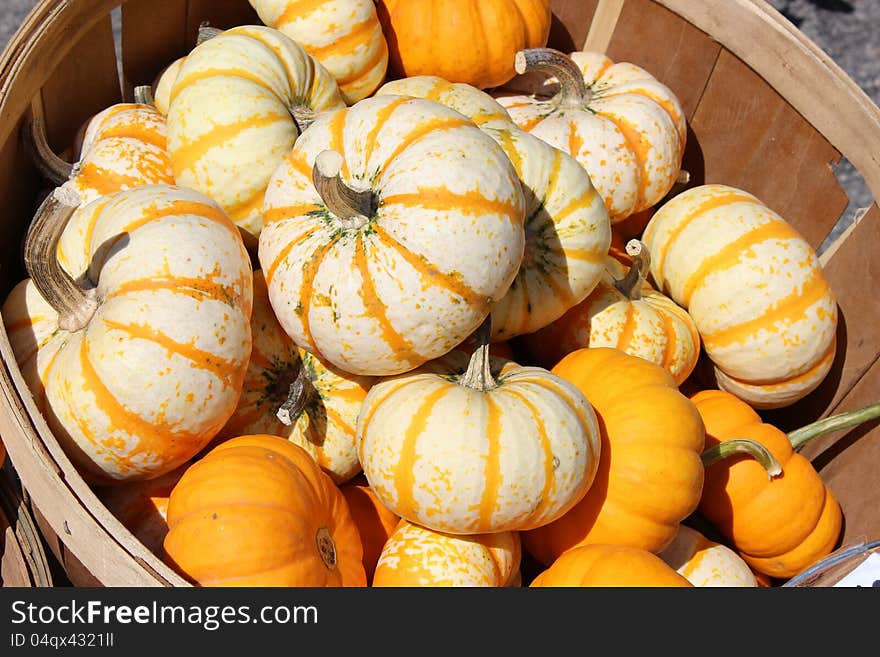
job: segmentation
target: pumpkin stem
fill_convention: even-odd
[[[559,83],[559,91],[555,97],[555,102],[561,106],[582,106],[588,104],[592,95],[582,73],[575,62],[567,55],[561,51],[550,48],[531,48],[522,50],[516,53],[514,63],[515,71],[520,75],[533,71],[540,71],[556,78]]]
[[[276,413],[276,417],[285,425],[289,426],[296,422],[310,402],[316,392],[312,384],[302,360],[300,358],[296,375],[288,390],[287,397]]]
[[[155,107],[155,102],[152,87],[153,86],[147,85],[134,86],[133,95],[135,103],[152,106]]]
[[[208,21],[203,21],[199,26],[197,35],[196,46],[200,45],[202,43],[215,37],[223,32],[223,30],[211,26]]]
[[[641,298],[641,291],[645,280],[650,269],[650,254],[645,244],[637,239],[631,239],[626,245],[625,249],[627,254],[632,257],[633,261],[624,278],[614,281],[614,287],[629,300],[637,300]]]
[[[26,148],[39,173],[50,183],[55,186],[60,185],[69,180],[73,173],[74,165],[64,160],[54,153],[48,143],[42,119],[34,117],[22,127],[22,137]]]
[[[876,418],[880,417],[880,401],[862,408],[833,415],[819,420],[792,431],[787,434],[793,449],[798,450],[813,438],[838,430],[861,424]]]
[[[704,451],[701,456],[704,467],[708,467],[731,456],[739,454],[748,454],[754,457],[764,468],[767,472],[768,476],[772,479],[782,474],[782,468],[778,461],[766,447],[757,441],[746,439],[732,439],[720,443]]]
[[[331,213],[340,219],[347,229],[357,229],[369,222],[367,218],[372,214],[373,195],[371,191],[356,191],[347,186],[342,180],[340,174],[344,160],[342,155],[334,150],[323,150],[316,158],[313,168],[313,182],[320,196]]]
[[[289,111],[300,133],[304,132],[314,121],[317,115],[317,111],[306,105],[296,105]]]
[[[64,187],[56,187],[40,206],[27,232],[24,247],[24,259],[27,272],[42,296],[59,315],[59,328],[71,332],[78,331],[87,325],[97,308],[96,290],[85,280],[82,287],[64,270],[57,258],[57,249],[60,238],[71,216],[80,204],[79,196],[71,189]]]
[[[467,370],[458,382],[462,385],[483,392],[494,389],[497,385],[491,373],[490,350],[491,322],[491,313],[486,318],[477,330],[475,336],[476,347],[471,357]]]

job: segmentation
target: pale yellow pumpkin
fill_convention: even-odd
[[[551,368],[567,354],[584,347],[611,347],[656,363],[671,374],[677,385],[685,381],[693,371],[700,355],[700,337],[693,319],[673,301],[653,288],[645,279],[650,260],[639,241],[628,244],[635,264],[628,269],[616,258],[607,256],[604,277],[587,298],[548,326],[521,339],[531,356],[539,366]]]
[[[267,222],[259,239],[258,257],[268,285],[271,304],[282,326],[298,345],[353,374],[388,375],[408,371],[449,351],[470,335],[509,289],[522,261],[525,242],[523,193],[512,164],[499,145],[462,114],[433,101],[396,96],[366,98],[350,108],[324,113],[304,132],[269,184],[263,209]]]
[[[305,118],[317,112],[345,106],[334,78],[298,44],[280,31],[264,26],[239,26],[202,41],[186,57],[172,85],[167,115],[168,147],[176,182],[202,192],[216,201],[243,231],[248,247],[254,246],[263,224],[261,208],[269,178],[293,146]]]
[[[526,242],[522,264],[508,292],[493,308],[493,340],[499,341],[535,331],[557,319],[566,311],[583,300],[595,288],[603,272],[604,259],[611,242],[611,229],[607,210],[586,172],[573,157],[516,127],[510,120],[505,110],[489,94],[464,83],[453,84],[433,75],[394,80],[381,87],[376,95],[388,93],[427,98],[444,104],[469,117],[502,147],[516,169],[526,200],[525,220]]]
[[[383,547],[378,560],[372,582],[372,587],[502,587],[515,585],[518,576],[522,552],[518,533],[509,531],[465,536],[450,535],[428,529],[404,520],[400,522]]]
[[[657,555],[667,564],[683,576],[695,587],[758,587],[758,582],[749,565],[730,547],[709,539],[699,531],[687,525],[681,524],[673,541]]]
[[[30,277],[12,289],[1,311],[17,362],[42,414],[67,454],[88,480],[98,483],[158,477],[197,455],[229,418],[239,397],[251,347],[252,268],[238,230],[217,205],[203,194],[177,186],[151,185],[104,196],[83,207],[71,191],[58,187],[40,209],[24,247]],[[89,215],[87,239],[80,249],[87,254],[88,269],[75,279],[53,256],[60,231],[73,210]]]
[[[158,76],[152,88],[153,104],[157,111],[165,117],[168,112],[168,108],[170,104],[171,91],[178,74],[186,58],[187,57],[183,56],[176,59],[163,69]]]
[[[815,251],[791,225],[752,194],[728,185],[708,184],[692,188],[670,199],[653,215],[642,237],[652,255],[651,274],[658,288],[687,310],[699,330],[706,353],[714,364],[717,385],[757,408],[774,408],[790,405],[816,388],[829,372],[836,353],[837,306],[835,297],[823,273]]]
[[[324,362],[318,357],[298,347],[283,330],[272,310],[263,273],[259,270],[254,273],[254,302],[251,323],[253,345],[240,399],[232,416],[214,440],[215,444],[239,435],[252,434],[270,434],[287,438],[309,453],[322,469],[339,485],[361,472],[357,454],[355,429],[359,410],[373,381],[371,377],[352,375]]]
[[[318,2],[307,0],[248,0],[264,24],[277,29],[295,40],[333,75],[346,103],[350,105],[371,95],[384,80],[388,63],[388,47],[373,0],[325,0]]]
[[[684,112],[678,99],[672,91],[645,69],[628,62],[614,62],[602,53],[579,51],[567,55],[553,49],[537,48],[522,51],[516,55],[517,73],[540,71],[552,76],[552,83],[530,95],[499,91],[495,97],[520,127],[574,156],[589,173],[593,183],[606,203],[613,225],[660,202],[679,178],[687,133]]]
[[[541,368],[520,366],[513,362],[488,357],[488,325],[481,326],[477,347],[469,361],[466,353],[456,351],[413,371],[377,382],[369,391],[358,419],[358,451],[364,473],[377,497],[400,517],[430,529],[453,534],[474,534],[523,530],[547,524],[562,515],[586,494],[598,467],[600,436],[596,414],[587,399],[571,384]]]

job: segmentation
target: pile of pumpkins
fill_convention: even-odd
[[[196,586],[758,586],[793,576],[836,548],[842,513],[832,493],[785,433],[763,421],[756,410],[790,405],[816,388],[835,359],[836,303],[813,250],[787,222],[747,191],[715,183],[682,190],[686,121],[674,93],[641,67],[588,52],[562,53],[547,47],[551,16],[548,0],[492,0],[478,3],[393,0],[249,0],[263,23],[221,30],[204,27],[194,48],[137,91],[136,102],[109,106],[83,126],[76,165],[54,179],[24,241],[28,277],[12,290],[1,309],[20,369],[58,441],[110,510],[149,548]],[[715,368],[711,386],[693,382],[701,350]]]

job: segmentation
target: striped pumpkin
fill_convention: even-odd
[[[540,329],[555,320],[586,297],[596,286],[602,274],[604,258],[610,247],[611,233],[608,214],[587,173],[570,155],[519,129],[510,121],[505,110],[488,94],[466,83],[452,84],[438,77],[424,76],[388,82],[376,94],[391,93],[428,98],[446,105],[469,117],[500,145],[514,165],[526,199],[526,243],[523,261],[509,291],[493,308],[493,340],[504,340]]]
[[[69,180],[63,184],[77,193],[83,204],[89,203],[100,196],[140,186],[154,184],[174,184],[174,177],[167,148],[165,119],[158,111],[148,105],[136,103],[117,103],[103,110],[92,118],[86,126],[81,147],[81,154]]]
[[[602,280],[587,298],[548,326],[534,333],[522,337],[522,341],[537,364],[550,369],[567,354],[584,347],[611,347],[656,363],[671,374],[678,386],[693,372],[700,354],[700,338],[695,323],[685,310],[657,291],[644,279],[650,264],[640,243],[630,244],[635,264],[629,270],[611,255],[606,258],[606,269]]]
[[[721,543],[709,539],[699,531],[686,525],[681,525],[672,543],[658,554],[663,561],[683,576],[695,587],[758,587],[757,579],[747,563],[731,548]]]
[[[359,410],[373,381],[371,378],[349,374],[323,362],[320,358],[296,346],[279,324],[269,302],[268,292],[262,270],[254,271],[254,302],[251,323],[253,345],[240,399],[232,416],[215,438],[216,443],[238,435],[261,433],[285,437],[305,449],[326,473],[338,484],[349,480],[361,471],[357,455],[355,429]],[[278,415],[279,409],[290,399],[295,408],[288,410],[289,420],[283,421]],[[291,397],[291,386],[297,382],[295,399]]]
[[[202,41],[188,54],[177,75],[171,91],[167,117],[168,149],[176,182],[202,192],[216,201],[242,230],[248,247],[255,246],[263,223],[261,208],[269,178],[290,151],[300,132],[298,116],[345,106],[333,77],[294,41],[277,30],[263,26],[239,26]]]
[[[657,210],[645,230],[643,240],[652,254],[651,273],[658,288],[687,310],[697,325],[706,353],[714,364],[717,384],[757,408],[775,408],[790,405],[816,388],[829,372],[836,353],[837,304],[812,247],[784,219],[751,194],[727,185],[713,184],[692,188],[674,197]]]
[[[522,551],[518,533],[509,531],[465,536],[450,535],[428,529],[406,521],[401,521],[384,545],[377,564],[372,587],[511,587],[518,577]]]
[[[314,0],[248,0],[263,23],[284,33],[300,44],[309,54],[329,71],[336,81],[345,102],[350,105],[371,95],[384,80],[388,63],[388,47],[373,0],[325,0],[318,2]]]
[[[680,102],[672,91],[643,68],[627,62],[614,62],[602,53],[578,51],[567,56],[559,51],[540,48],[517,53],[517,72],[522,73],[533,70],[545,72],[557,78],[559,92],[552,96],[497,93],[497,99],[507,110],[517,125],[575,157],[587,171],[606,204],[613,225],[656,204],[670,191],[678,178],[686,140],[686,122]]]
[[[209,442],[231,416],[240,394],[251,348],[252,269],[238,230],[217,205],[199,192],[173,186],[146,186],[102,197],[76,211],[89,215],[85,250],[90,264],[85,276],[75,281],[53,257],[55,239],[79,201],[71,191],[58,187],[42,206],[25,246],[30,277],[16,285],[3,304],[2,314],[18,365],[43,415],[69,457],[89,481],[100,483],[158,477],[190,459]]]
[[[270,182],[264,207],[266,225],[259,239],[258,257],[267,281],[271,304],[282,326],[298,345],[349,373],[387,376],[407,371],[447,352],[470,335],[509,288],[522,261],[525,240],[523,194],[514,169],[501,148],[463,115],[432,101],[394,96],[368,97],[354,106],[321,115],[302,136]]]
[[[183,56],[178,58],[173,61],[161,71],[152,87],[153,103],[157,111],[164,116],[167,116],[171,95],[171,91],[181,68],[187,57]]]
[[[599,429],[594,411],[587,400],[571,384],[543,369],[488,358],[488,322],[483,325],[477,348],[469,360],[465,352],[455,351],[412,372],[385,379],[371,387],[358,420],[358,452],[365,475],[378,498],[400,517],[433,530],[454,534],[477,534],[533,528],[553,521],[581,499],[593,481],[599,458]]]

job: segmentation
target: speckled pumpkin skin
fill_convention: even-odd
[[[78,209],[87,239],[78,249],[88,267],[83,273],[95,284],[99,306],[85,329],[73,332],[59,328],[59,317],[29,278],[15,286],[3,304],[3,317],[19,367],[53,433],[84,477],[98,484],[161,476],[195,456],[228,420],[239,397],[251,347],[252,269],[238,229],[215,203],[198,192],[175,186],[144,186],[100,198]]]
[[[757,587],[758,583],[750,567],[736,552],[727,546],[709,539],[697,530],[686,525],[681,525],[673,542],[657,555],[696,587]]]
[[[367,375],[390,375],[408,371],[445,353],[463,341],[481,324],[494,304],[508,291],[522,261],[525,242],[523,194],[514,168],[499,145],[462,114],[433,101],[395,96],[367,98],[350,108],[324,113],[305,131],[270,181],[263,210],[267,222],[260,236],[258,255],[268,286],[271,304],[282,326],[297,344],[349,373]],[[342,180],[352,189],[372,192],[374,210],[362,225],[349,227],[329,210],[312,183],[312,169],[317,155],[328,148],[343,154]]]

